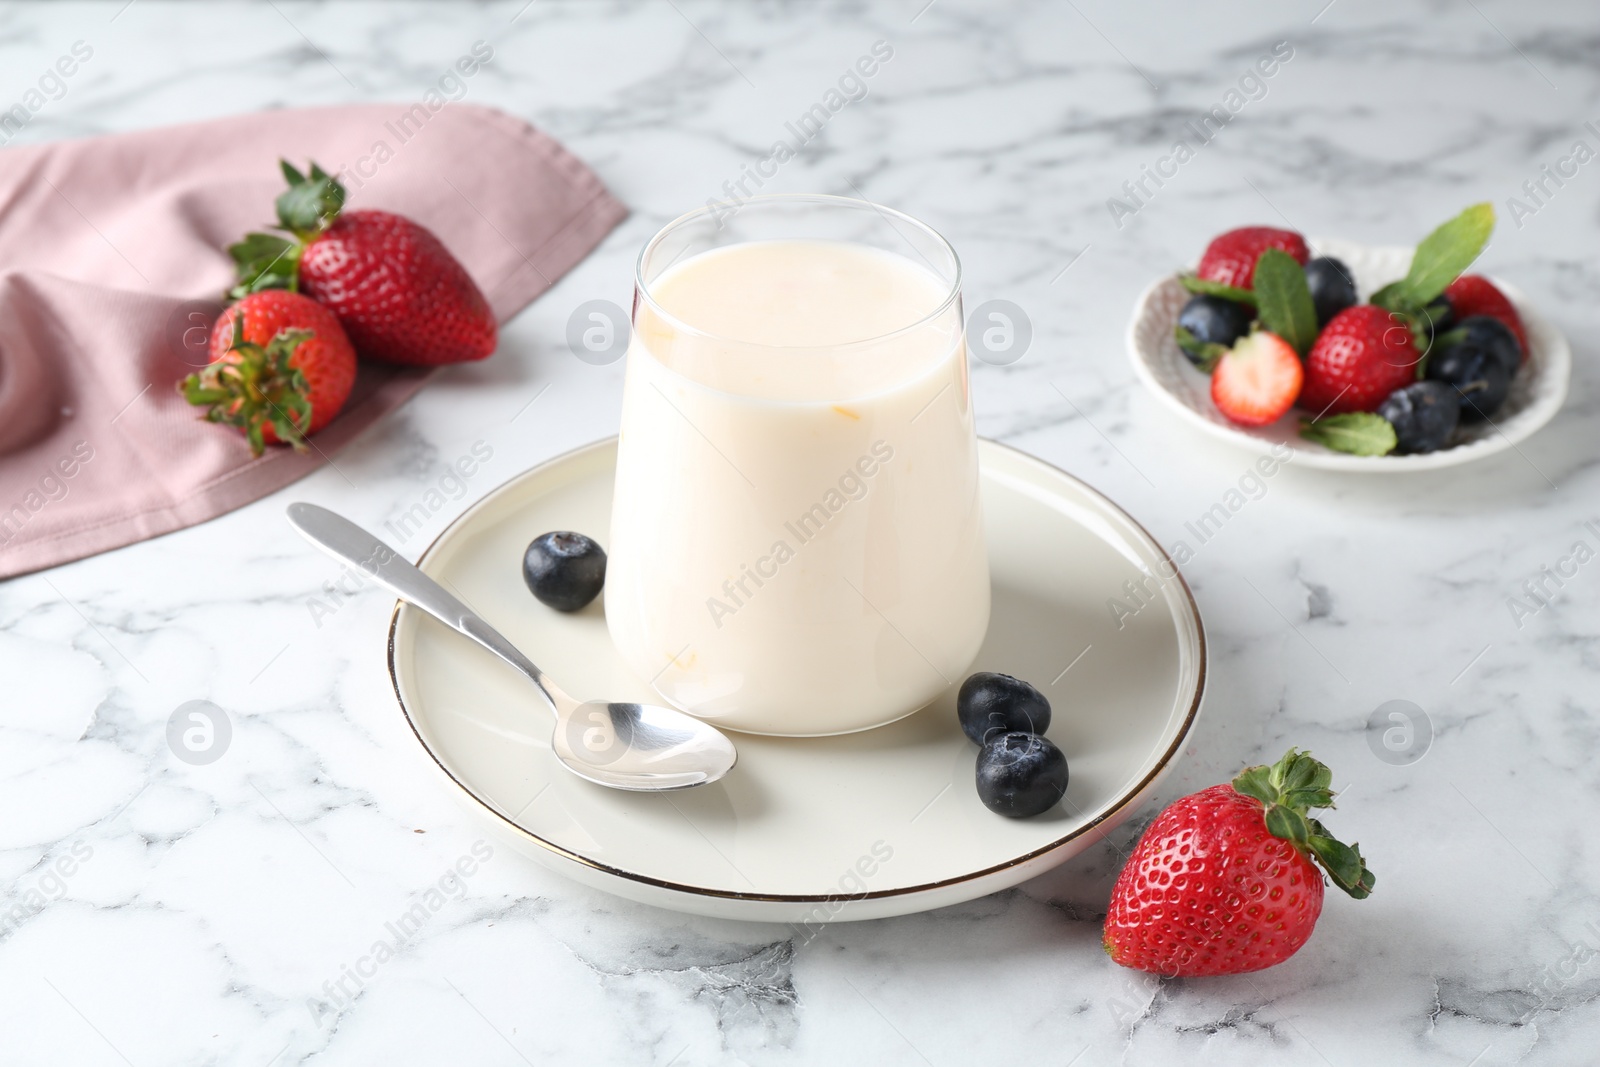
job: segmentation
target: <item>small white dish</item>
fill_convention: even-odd
[[[725,918],[806,923],[899,915],[951,904],[1013,886],[1079,853],[1132,813],[1169,769],[1197,716],[1206,673],[1205,639],[1194,599],[1159,544],[1115,504],[1066,473],[1003,445],[981,441],[982,491],[994,590],[992,623],[975,669],[1001,670],[1033,681],[1053,703],[1050,737],[1068,754],[1071,781],[1064,804],[1032,820],[1009,820],[984,809],[972,784],[976,748],[961,734],[954,711],[955,686],[929,708],[889,726],[851,735],[803,739],[734,734],[740,762],[720,783],[672,794],[623,793],[594,786],[562,770],[548,748],[548,717],[520,678],[488,654],[409,606],[397,605],[389,636],[389,663],[397,697],[428,759],[453,794],[510,846],[584,883],[660,907]],[[497,488],[448,527],[418,560],[421,569],[453,590],[579,698],[647,699],[650,685],[630,673],[608,639],[601,601],[566,616],[537,603],[522,583],[519,562],[530,539],[553,528],[603,533],[608,529],[615,458],[614,438],[558,457]]]
[[[1357,456],[1333,451],[1299,436],[1300,417],[1308,413],[1295,409],[1273,425],[1252,429],[1232,423],[1217,409],[1210,396],[1210,379],[1192,365],[1175,342],[1173,331],[1179,313],[1191,295],[1174,276],[1165,276],[1148,287],[1137,303],[1127,336],[1129,355],[1138,376],[1165,406],[1210,436],[1263,454],[1279,443],[1289,443],[1296,451],[1295,465],[1345,471],[1396,472],[1436,469],[1466,463],[1510,449],[1552,420],[1566,398],[1571,372],[1571,350],[1564,335],[1532,305],[1519,289],[1497,278],[1490,279],[1515,305],[1528,338],[1529,352],[1501,409],[1490,422],[1463,426],[1455,446],[1417,455]],[[1312,240],[1313,254],[1334,256],[1351,268],[1362,300],[1382,285],[1403,277],[1410,264],[1411,249]]]

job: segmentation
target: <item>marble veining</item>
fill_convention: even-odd
[[[1600,1022],[1600,856],[1590,817],[1600,793],[1594,674],[1600,667],[1600,566],[1579,567],[1530,615],[1507,607],[1597,521],[1600,167],[1586,166],[1515,226],[1507,202],[1600,119],[1600,44],[1591,4],[1349,0],[1229,4],[943,0],[727,5],[702,0],[451,4],[113,2],[0,5],[0,110],[24,98],[46,66],[81,40],[94,54],[13,140],[30,144],[270,107],[416,98],[477,39],[496,52],[465,98],[523,115],[580,154],[635,212],[597,251],[509,327],[493,361],[452,369],[304,483],[209,524],[0,586],[0,1062],[8,1064],[965,1064],[1590,1063]],[[587,299],[628,303],[632,258],[649,233],[745,173],[856,58],[882,41],[894,56],[764,187],[863,195],[912,212],[946,233],[965,259],[967,305],[1007,298],[1028,312],[1034,339],[1020,361],[972,367],[980,430],[1066,468],[1113,496],[1170,546],[1251,461],[1174,423],[1134,380],[1121,339],[1135,296],[1227,226],[1266,222],[1371,243],[1408,243],[1470,201],[1493,200],[1502,222],[1482,265],[1528,291],[1574,342],[1572,399],[1551,426],[1516,449],[1467,468],[1381,480],[1286,468],[1186,566],[1209,628],[1213,678],[1199,727],[1158,799],[1161,803],[1301,744],[1332,765],[1343,794],[1329,824],[1362,844],[1380,881],[1370,901],[1329,900],[1315,938],[1291,962],[1260,975],[1167,982],[1115,968],[1098,950],[1099,923],[1117,866],[1157,804],[1072,863],[1017,889],[926,915],[801,931],[688,918],[591,892],[492,845],[428,776],[394,705],[382,659],[389,600],[303,547],[280,517],[288,499],[316,500],[377,528],[427,496],[455,458],[486,444],[493,457],[401,547],[413,553],[481,493],[532,464],[616,430],[622,367],[584,364],[565,348],[566,318]],[[1294,53],[1246,106],[1130,213],[1108,206],[1267,50]],[[222,707],[233,732],[223,757],[199,766],[174,758],[168,716],[192,699]],[[1422,708],[1432,737],[1424,758],[1402,765],[1379,758],[1368,716],[1390,699]]]

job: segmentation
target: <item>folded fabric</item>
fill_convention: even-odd
[[[205,362],[209,328],[233,275],[226,245],[272,220],[272,201],[282,189],[278,158],[343,170],[350,207],[382,208],[410,217],[433,231],[470,272],[503,323],[583,258],[627,213],[589,169],[543,133],[497,110],[452,102],[431,113],[424,105],[381,104],[267,112],[165,129],[0,150],[0,579],[48,567],[192,525],[251,502],[304,476],[420,387],[429,372],[365,363],[346,407],[303,454],[279,446],[253,460],[242,434],[202,422],[174,384]]]

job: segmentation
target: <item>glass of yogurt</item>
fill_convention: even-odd
[[[711,205],[672,221],[647,244],[638,261],[610,539],[604,607],[610,634],[625,660],[670,703],[727,729],[775,735],[829,735],[872,728],[913,713],[961,680],[983,641],[991,611],[974,426],[965,356],[959,260],[940,234],[905,214],[860,200],[820,195],[782,195]]]

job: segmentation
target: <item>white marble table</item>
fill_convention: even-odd
[[[1506,1064],[1591,1062],[1600,1024],[1600,859],[1596,849],[1600,563],[1580,568],[1535,615],[1515,619],[1507,601],[1592,534],[1581,522],[1600,516],[1594,332],[1600,328],[1600,163],[1589,163],[1513,224],[1507,202],[1582,139],[1600,148],[1600,55],[1592,4],[1299,2],[1216,5],[903,1],[822,8],[655,3],[167,5],[0,5],[0,108],[80,39],[94,55],[16,140],[74,137],[275,106],[416,97],[479,38],[496,50],[468,97],[528,117],[589,161],[636,213],[585,263],[509,327],[493,361],[442,373],[420,396],[300,486],[203,526],[0,586],[0,1061],[7,1064],[570,1063]],[[1133,379],[1121,342],[1130,303],[1150,277],[1192,257],[1215,230],[1258,222],[1377,242],[1408,242],[1470,201],[1494,200],[1503,220],[1483,263],[1536,296],[1575,344],[1574,393],[1556,423],[1517,450],[1467,469],[1395,480],[1324,476],[1291,465],[1188,564],[1214,651],[1206,710],[1162,801],[1302,744],[1330,762],[1345,793],[1334,825],[1361,842],[1381,880],[1369,902],[1330,899],[1314,940],[1287,965],[1251,977],[1159,982],[1110,965],[1097,937],[1118,854],[1107,846],[1016,890],[936,913],[831,928],[803,945],[786,929],[686,919],[580,888],[501,849],[372,977],[345,977],[391,918],[472,847],[480,832],[425,773],[390,692],[382,658],[389,599],[367,589],[318,618],[306,606],[337,572],[299,543],[280,517],[290,496],[330,503],[375,527],[425,497],[457,456],[486,441],[494,457],[412,544],[419,546],[481,492],[538,460],[615,431],[622,367],[581,363],[564,346],[566,317],[585,299],[627,300],[634,252],[662,221],[717,194],[880,39],[894,56],[766,187],[863,194],[934,222],[966,257],[968,304],[1001,297],[1026,309],[1035,337],[1020,363],[973,368],[981,431],[1067,467],[1121,502],[1169,544],[1239,478],[1247,459],[1175,425]],[[1212,141],[1135,204],[1123,191],[1280,40],[1293,54]],[[204,767],[175,760],[164,734],[173,709],[197,698],[225,708],[234,732],[224,757]],[[1365,724],[1376,707],[1397,698],[1425,709],[1432,747],[1412,766],[1377,759]],[[313,1016],[344,979],[343,1008]],[[1115,836],[1125,849],[1155,805]],[[542,389],[536,417],[510,418]]]

